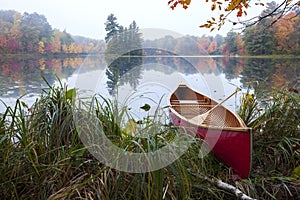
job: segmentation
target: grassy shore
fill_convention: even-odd
[[[211,153],[200,159],[199,150],[202,143],[199,139],[194,139],[191,145],[183,155],[169,166],[155,171],[140,173],[128,173],[109,168],[92,156],[82,141],[74,123],[74,115],[77,110],[75,100],[75,91],[62,84],[42,90],[40,96],[32,106],[28,107],[21,99],[17,100],[14,107],[7,107],[6,111],[0,115],[0,194],[2,199],[239,199],[232,192],[219,187],[215,184],[218,179],[235,187],[248,196],[258,199],[299,199],[300,193],[300,143],[299,130],[300,108],[300,94],[288,90],[272,91],[258,91],[254,94],[247,93],[243,95],[239,114],[249,126],[253,128],[253,164],[251,174],[248,179],[240,179],[233,175],[232,170],[221,163]],[[160,123],[155,116],[149,116],[142,121],[136,122],[132,121],[127,113],[127,107],[120,107],[116,101],[94,97],[94,103],[88,105],[89,113],[94,115],[103,125],[103,129],[108,138],[120,147],[135,152],[154,150],[162,147],[172,141],[179,131],[168,124]],[[141,139],[127,133],[134,128],[141,128],[146,134],[154,129],[159,134]],[[128,128],[128,123],[133,125]],[[124,124],[126,117],[128,122]]]

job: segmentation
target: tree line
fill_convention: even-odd
[[[89,53],[98,52],[102,49],[104,45],[100,41],[81,37],[74,37],[65,31],[67,30],[61,31],[56,29],[52,29],[45,16],[35,13],[30,14],[26,12],[22,14],[16,11],[10,10],[0,10],[0,53],[27,53],[50,54],[48,53],[57,54],[72,54]]]
[[[272,15],[271,17],[262,17],[269,16],[271,12],[279,6],[274,0],[273,2],[266,4],[266,9],[261,13],[262,19],[257,23],[244,29],[241,33],[232,31],[228,32],[225,37],[221,35],[211,36],[204,35],[200,36],[193,36],[187,35],[180,38],[174,38],[171,36],[153,40],[142,40],[142,36],[135,21],[127,27],[119,25],[116,18],[112,13],[105,22],[107,34],[104,41],[95,40],[77,36],[75,37],[64,31],[53,29],[44,16],[36,13],[29,14],[25,12],[23,15],[15,11],[10,10],[8,11],[0,10],[0,53],[40,53],[38,54],[57,53],[88,53],[105,52],[108,65],[115,59],[111,56],[121,55],[129,50],[142,48],[142,45],[147,46],[164,48],[179,55],[281,55],[298,55],[300,51],[300,41],[299,37],[300,27],[300,23],[299,8],[297,7],[281,16]],[[113,36],[116,39],[112,40]],[[140,52],[134,52],[139,54]]]

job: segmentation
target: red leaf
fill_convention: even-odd
[[[237,17],[241,17],[243,13],[242,9],[242,5],[240,5],[236,8],[239,10],[237,14]]]

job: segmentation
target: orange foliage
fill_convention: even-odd
[[[245,0],[205,0],[206,3],[211,3],[211,11],[216,11],[220,12],[219,18],[217,19],[213,17],[204,24],[199,26],[202,28],[209,28],[212,32],[215,28],[215,26],[217,26],[219,31],[224,24],[226,19],[231,12],[235,11],[237,17],[242,17],[247,15],[247,14],[246,10],[251,6],[247,3],[251,1]],[[187,9],[191,2],[191,0],[168,0],[168,4],[173,11],[177,6],[177,5],[181,5],[184,9]],[[260,0],[256,0],[258,1],[253,4],[256,6],[265,6],[265,4],[260,2]],[[286,2],[286,6],[290,6],[292,1],[293,0],[290,0]],[[300,6],[300,3],[293,5],[296,6]],[[234,26],[235,24],[236,26],[237,22],[232,22]]]

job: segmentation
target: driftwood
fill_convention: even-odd
[[[240,190],[232,185],[231,185],[220,180],[216,180],[218,181],[213,181],[216,186],[221,189],[228,191],[232,193],[237,197],[240,199],[245,200],[254,200],[254,199],[250,197],[245,194]]]
[[[242,200],[257,200],[253,198],[245,194],[240,190],[238,188],[219,179],[218,180],[214,180],[202,174],[195,174],[190,172],[192,171],[188,170],[192,175],[196,176],[205,180],[219,188],[226,191],[231,193],[235,195],[237,197]]]

